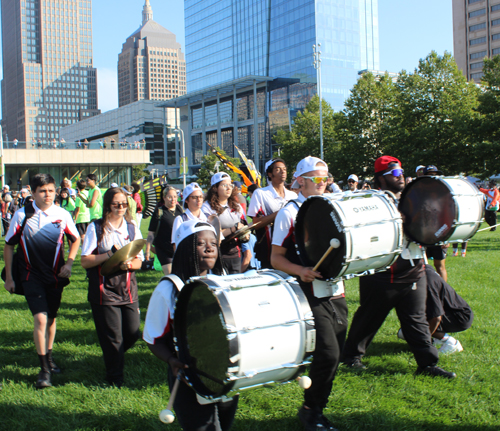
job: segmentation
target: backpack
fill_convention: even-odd
[[[19,266],[20,261],[23,259],[22,255],[19,244],[13,256],[12,265],[12,277],[15,285],[14,292],[15,294],[24,295],[24,291],[22,285],[21,274]],[[23,231],[28,220],[30,218],[34,215],[35,212],[32,201],[28,201],[25,206],[25,217],[21,225],[20,232],[19,234],[22,235]],[[0,275],[1,279],[5,282],[6,278],[6,270],[4,266]]]

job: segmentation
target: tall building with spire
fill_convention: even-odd
[[[130,36],[123,45],[118,61],[118,90],[120,107],[142,99],[153,100],[164,100],[180,96],[186,93],[186,68],[184,56],[174,34],[157,23],[153,19],[153,11],[149,0],[146,0],[144,6],[142,14],[142,26]]]
[[[55,2],[36,0],[1,0],[3,77],[1,85],[2,95],[2,126],[4,139],[23,141],[59,139],[59,128],[100,113],[97,106],[97,74],[92,61],[92,19],[91,0],[59,0]]]

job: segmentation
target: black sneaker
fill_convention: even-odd
[[[35,385],[37,389],[41,389],[52,386],[51,380],[51,376],[50,372],[44,371],[40,371]]]
[[[450,379],[453,379],[457,377],[455,373],[453,372],[449,372],[437,366],[429,366],[425,367],[418,367],[416,372],[415,375],[420,375],[422,374],[427,375],[433,377],[442,377]]]
[[[328,420],[326,417],[316,410],[312,409],[306,409],[303,405],[298,412],[298,416],[304,427],[306,431],[338,431]]]
[[[355,357],[355,358],[350,359],[343,362],[347,367],[354,369],[366,369],[366,366],[364,365],[359,357]]]

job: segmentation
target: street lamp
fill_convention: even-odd
[[[187,187],[186,186],[186,175],[187,163],[185,151],[185,145],[184,134],[183,130],[179,128],[175,128],[173,132],[178,132],[181,134],[182,152],[182,159],[183,169],[183,188]]]
[[[318,45],[313,45],[313,56],[314,60],[313,63],[314,67],[317,71],[318,90],[319,102],[320,129],[320,157],[323,161],[323,134],[322,113],[322,109],[321,86],[321,52],[319,50],[321,43],[316,44]]]

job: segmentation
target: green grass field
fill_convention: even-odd
[[[459,375],[454,381],[412,376],[417,365],[405,342],[397,339],[398,321],[393,311],[373,342],[364,361],[368,368],[362,373],[339,368],[326,414],[341,430],[419,430],[480,430],[487,431],[500,430],[500,334],[498,265],[500,254],[500,230],[495,232],[480,232],[470,242],[466,258],[450,256],[446,261],[450,283],[471,305],[476,316],[471,329],[456,336],[464,347],[464,352],[440,358],[440,366]],[[75,263],[72,283],[65,289],[58,319],[58,329],[54,354],[64,373],[53,377],[54,387],[40,391],[34,388],[39,366],[32,338],[32,317],[23,298],[0,290],[0,381],[4,383],[0,395],[0,430],[180,430],[178,424],[165,425],[158,420],[158,412],[165,408],[170,395],[166,383],[166,365],[155,358],[141,339],[126,355],[125,386],[120,390],[104,385],[104,366],[87,299],[87,284],[79,260]],[[242,392],[233,430],[303,430],[296,415],[302,401],[302,391],[296,383]],[[149,299],[160,277],[157,272],[138,272],[142,318],[144,322]],[[351,317],[357,308],[358,294],[358,280],[347,282],[347,297]],[[144,232],[149,221],[144,221],[142,226]]]

